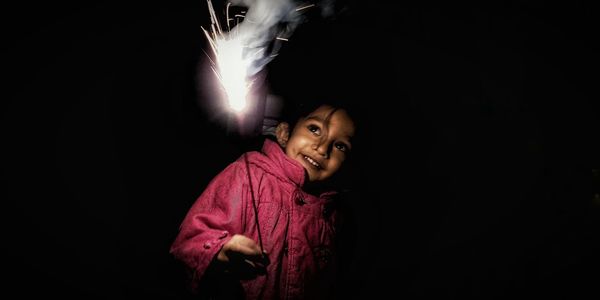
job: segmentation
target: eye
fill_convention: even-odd
[[[349,149],[347,145],[343,143],[336,143],[335,146],[337,149],[343,152],[347,152]]]
[[[307,129],[313,133],[317,135],[320,135],[321,132],[320,127],[316,126],[318,125],[311,124],[307,126]]]

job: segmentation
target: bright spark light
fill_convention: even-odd
[[[246,71],[250,65],[250,61],[243,58],[243,46],[240,40],[234,38],[232,39],[218,39],[216,42],[217,51],[216,56],[216,60],[218,67],[218,72],[213,68],[226,92],[230,108],[237,112],[241,112],[247,107],[247,96],[252,83],[247,80]]]
[[[304,19],[300,16],[304,11],[315,6],[315,4],[310,4],[299,7],[295,7],[295,1],[289,0],[258,0],[252,1],[252,7],[245,11],[241,11],[230,16],[229,11],[231,3],[227,3],[226,14],[226,29],[222,29],[212,4],[211,0],[207,0],[211,21],[210,30],[202,29],[212,49],[211,67],[225,93],[230,109],[241,114],[248,105],[249,95],[252,90],[254,80],[261,80],[256,75],[277,55],[282,42],[287,42],[296,27]]]
[[[252,83],[247,74],[253,60],[244,53],[245,49],[241,36],[235,30],[224,33],[221,28],[213,7],[211,1],[207,0],[212,23],[210,32],[202,28],[209,42],[215,58],[212,62],[211,68],[221,84],[227,96],[229,107],[236,112],[240,113],[243,112],[247,105],[247,99]],[[229,30],[229,16],[228,12],[229,4],[227,10],[227,24]],[[236,18],[244,17],[236,14]]]

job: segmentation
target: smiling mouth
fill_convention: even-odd
[[[311,158],[305,155],[303,156],[305,160],[316,168],[318,169],[322,169],[321,168],[320,164]]]

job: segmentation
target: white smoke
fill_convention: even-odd
[[[232,5],[247,7],[247,11],[244,20],[231,30],[242,42],[245,48],[244,55],[251,61],[246,75],[250,77],[261,71],[277,55],[282,43],[288,40],[299,25],[306,20],[304,13],[309,10],[319,9],[323,16],[331,15],[333,11],[333,0],[321,1],[317,3],[309,3],[290,0],[231,0]]]

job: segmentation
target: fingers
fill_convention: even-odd
[[[257,276],[266,274],[266,266],[269,265],[269,260],[265,251],[261,251],[260,246],[252,239],[245,236],[236,234],[226,243],[223,246],[217,257],[217,261],[225,264],[223,265],[224,271],[236,277],[249,279],[254,278]]]
[[[232,259],[244,261],[244,260],[248,260],[254,266],[253,262],[257,262],[264,265],[264,257],[265,251],[261,251],[261,249],[257,243],[252,239],[242,235],[236,234],[224,245],[218,256],[218,260],[225,262],[229,261]]]
[[[262,256],[262,252],[258,244],[253,240],[245,236],[236,234],[232,238],[229,242],[230,244],[228,248],[229,251],[236,252],[248,256]]]

